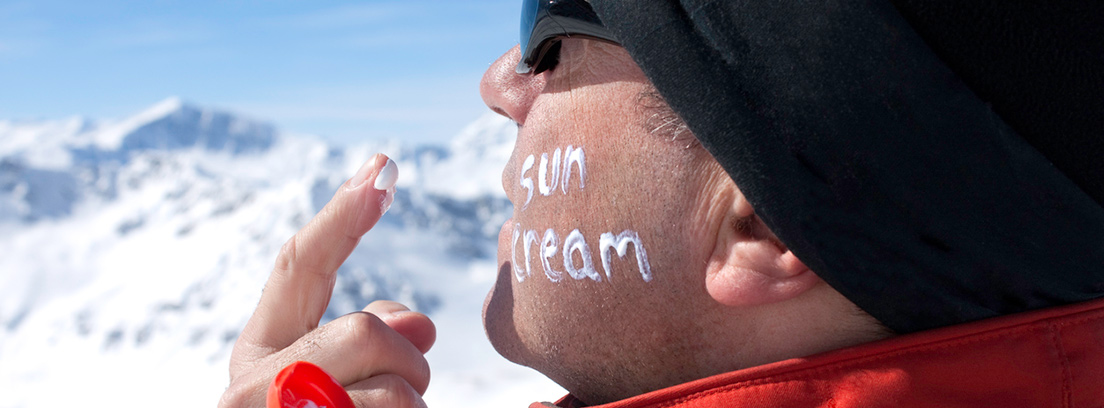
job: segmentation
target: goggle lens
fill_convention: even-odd
[[[524,0],[521,17],[520,44],[522,57],[516,69],[518,74],[539,73],[546,69],[551,69],[555,63],[541,65],[542,58],[556,58],[554,46],[560,38],[576,36],[617,43],[610,32],[605,28],[587,0]]]

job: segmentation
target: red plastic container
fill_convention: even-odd
[[[279,372],[269,387],[267,395],[267,408],[355,408],[354,404],[345,389],[331,376],[319,367],[308,362],[298,361],[286,367]]]

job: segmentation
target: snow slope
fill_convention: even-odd
[[[428,356],[434,379],[425,397],[430,406],[526,406],[530,401],[556,399],[564,391],[533,371],[506,362],[493,351],[483,335],[479,316],[482,300],[494,278],[496,234],[512,208],[501,192],[500,172],[511,151],[516,130],[511,122],[489,115],[472,122],[449,146],[411,146],[376,140],[349,147],[331,146],[310,137],[282,134],[264,122],[168,99],[128,119],[102,122],[83,118],[34,122],[0,121],[0,302],[0,407],[127,406],[214,406],[226,384],[229,353],[237,335],[252,312],[279,246],[322,207],[340,184],[374,153],[385,152],[398,162],[401,174],[395,204],[340,270],[327,320],[358,309],[376,298],[396,299],[429,314],[438,325],[438,343]]]

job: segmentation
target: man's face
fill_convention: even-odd
[[[514,72],[520,53],[515,47],[493,64],[484,77],[480,89],[487,106],[519,123],[517,146],[503,172],[503,186],[514,207],[513,218],[504,225],[499,238],[499,277],[485,304],[484,325],[496,350],[514,362],[534,367],[574,392],[573,384],[593,384],[595,389],[617,386],[609,379],[662,374],[669,365],[692,366],[710,357],[693,349],[704,341],[696,337],[702,316],[717,308],[704,288],[704,267],[715,244],[717,207],[710,194],[729,179],[705,150],[656,129],[654,101],[642,95],[651,88],[646,78],[622,47],[586,40],[564,39],[557,68],[535,75],[519,75]],[[647,390],[609,390],[613,392],[638,392]]]

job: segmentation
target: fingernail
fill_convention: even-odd
[[[379,317],[382,318],[399,315],[410,312],[410,310],[406,305],[392,301],[377,301],[370,305],[363,310],[367,311],[370,310]]]
[[[374,188],[378,190],[388,190],[395,186],[398,176],[398,171],[397,166],[394,161],[388,158],[387,162],[377,175],[374,184]]]
[[[412,312],[410,309],[402,305],[400,305],[395,308],[390,310],[386,310],[385,313],[386,316],[396,316]]]
[[[404,318],[413,315],[420,314],[414,311],[408,310],[398,310],[387,312],[377,317],[386,322]]]
[[[377,166],[382,155],[377,154],[370,160],[366,162],[361,166],[353,177],[349,180],[349,189],[356,189],[366,181],[369,175]]]

